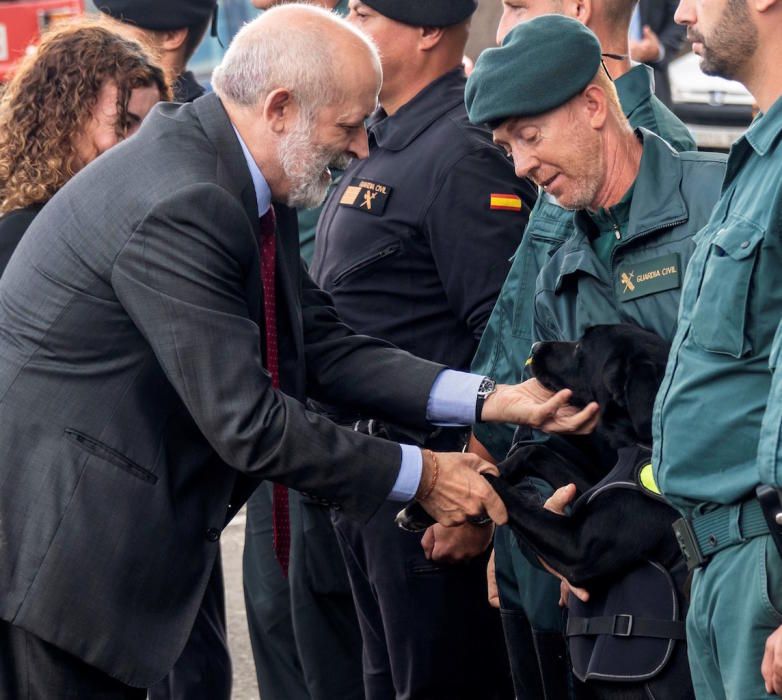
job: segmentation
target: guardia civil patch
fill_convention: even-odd
[[[350,184],[345,190],[340,200],[340,205],[356,209],[380,217],[384,212],[393,190],[390,186],[360,178],[353,178]]]
[[[522,201],[520,197],[514,194],[506,194],[492,193],[490,196],[490,210],[500,210],[518,212],[522,211]]]
[[[679,254],[671,254],[644,261],[623,264],[618,270],[616,282],[620,301],[625,302],[649,295],[681,287],[681,278]]]

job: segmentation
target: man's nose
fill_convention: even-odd
[[[680,0],[679,4],[674,15],[674,20],[677,24],[684,25],[690,25],[694,23],[693,8],[693,4],[692,0]]]
[[[348,153],[353,157],[359,159],[363,159],[367,158],[369,154],[368,143],[368,136],[365,128],[359,130],[358,135],[351,140],[348,149]]]

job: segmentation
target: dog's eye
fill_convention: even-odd
[[[574,354],[578,356],[581,352],[581,343],[579,342],[580,343],[576,343],[574,350]]]

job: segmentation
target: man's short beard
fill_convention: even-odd
[[[327,147],[314,145],[311,140],[315,121],[313,117],[305,114],[301,117],[293,130],[279,142],[278,153],[281,166],[286,177],[291,184],[287,202],[289,206],[300,209],[314,208],[321,205],[325,199],[331,180],[324,175],[325,169],[329,166],[345,170],[351,159],[345,154],[336,154]]]
[[[758,44],[758,32],[751,19],[747,6],[747,0],[728,0],[726,7],[706,45],[704,36],[695,35],[695,40],[703,44],[701,67],[704,73],[737,80],[744,64],[756,51]]]

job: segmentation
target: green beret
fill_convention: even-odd
[[[402,23],[414,26],[444,27],[460,23],[472,15],[477,8],[477,0],[363,0],[365,4],[385,16]]]
[[[465,100],[470,120],[476,124],[500,122],[512,117],[532,116],[550,111],[564,104],[584,89],[594,77],[601,63],[601,46],[594,33],[575,19],[553,14],[540,16],[516,26],[506,37],[501,47],[486,50],[480,56],[466,85]]]
[[[101,11],[119,20],[134,24],[144,29],[161,30],[179,29],[198,25],[205,22],[208,18],[213,17],[218,0],[95,0],[95,6]]]

